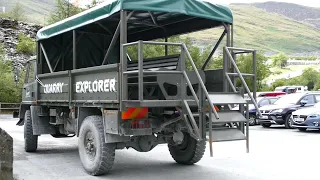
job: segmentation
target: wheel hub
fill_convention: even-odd
[[[84,142],[86,153],[91,160],[94,159],[94,158],[96,154],[96,146],[95,148],[94,138],[91,132],[88,132],[85,137],[85,142]]]

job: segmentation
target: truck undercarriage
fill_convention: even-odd
[[[246,140],[247,151],[249,151],[249,135],[248,110],[244,109],[250,103],[243,98],[245,92],[249,94],[252,103],[258,108],[255,100],[256,82],[255,56],[256,50],[233,48],[232,24],[221,21],[211,21],[201,18],[192,19],[188,16],[176,16],[176,14],[136,10],[128,10],[124,9],[107,18],[88,25],[45,38],[42,37],[48,29],[40,30],[39,34],[37,59],[28,63],[27,74],[20,111],[20,125],[24,124],[25,130],[25,148],[27,152],[36,151],[38,138],[41,134],[50,134],[56,138],[75,136],[79,137],[79,150],[80,158],[84,168],[89,174],[96,175],[104,174],[111,170],[113,163],[116,149],[133,148],[140,152],[148,152],[159,144],[168,144],[170,153],[175,161],[182,164],[194,164],[202,158],[208,140],[210,147],[210,153],[212,157],[212,143],[222,141]],[[202,69],[197,68],[185,44],[176,42],[148,41],[159,37],[159,28],[166,31],[165,38],[185,31],[178,28],[183,23],[199,23],[189,30],[200,30],[206,28],[204,22],[211,22],[210,27],[221,25],[224,29],[223,33],[205,62]],[[225,36],[227,36],[227,46],[223,48],[223,69],[213,70],[204,69]],[[237,67],[235,59],[236,55],[243,53],[253,53],[253,74],[242,74]],[[147,59],[144,55],[144,48],[148,45],[160,46],[166,49],[164,56]],[[254,84],[252,96],[243,76],[253,77]],[[128,47],[137,46],[138,59],[132,59],[128,53]],[[168,49],[171,45],[180,49],[179,54],[169,54]],[[235,76],[241,80],[242,87],[235,87]],[[239,105],[239,111],[231,111],[232,105]],[[114,30],[113,36],[105,36],[110,31],[110,27]],[[67,37],[72,38],[72,43],[64,42]],[[171,23],[163,23],[164,19],[168,19]],[[28,81],[33,73],[34,81]],[[103,29],[96,33],[97,26]],[[105,3],[105,7],[113,6]],[[178,26],[171,27],[173,23]],[[112,25],[106,26],[111,21]],[[114,21],[118,22],[116,27]]]

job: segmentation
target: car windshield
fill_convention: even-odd
[[[295,93],[293,94],[291,94],[283,96],[277,100],[274,104],[276,105],[285,104],[296,104],[300,99],[303,95],[304,94]]]

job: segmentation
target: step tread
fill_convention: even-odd
[[[240,112],[236,111],[226,111],[222,112],[218,112],[219,119],[215,119],[214,115],[212,120],[213,124],[215,123],[219,123],[226,122],[224,123],[231,122],[247,122],[247,120]]]
[[[214,129],[212,132],[212,141],[215,142],[229,141],[240,140],[246,140],[246,136],[240,130],[232,128],[228,128],[230,129]],[[209,132],[207,132],[207,137],[209,134]]]
[[[213,124],[217,123],[221,123],[236,122],[246,122],[248,121],[240,112],[236,111],[221,111],[219,112],[218,113],[219,119],[216,119],[213,114],[212,116],[212,120]],[[194,116],[199,116],[199,114],[197,113],[193,113]],[[207,113],[208,118],[209,117],[209,113]]]
[[[214,105],[225,104],[246,104],[247,102],[240,94],[232,93],[210,93],[209,95],[210,99]]]

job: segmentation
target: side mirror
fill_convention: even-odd
[[[307,104],[307,100],[301,100],[300,103],[301,106],[305,106]]]

